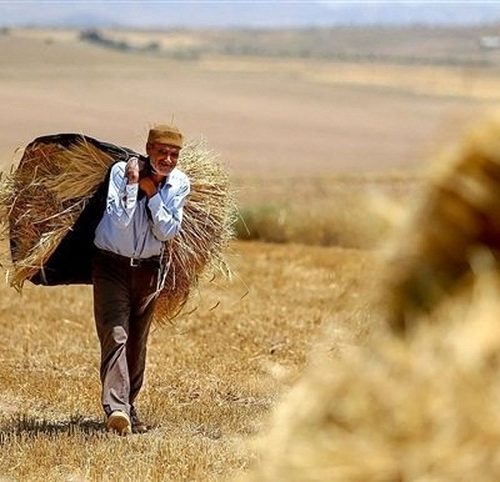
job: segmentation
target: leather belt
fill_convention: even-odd
[[[161,260],[160,256],[154,256],[147,258],[138,258],[128,257],[106,250],[98,249],[98,253],[111,258],[118,260],[119,262],[127,264],[131,267],[150,266],[152,265],[157,267],[161,267]]]

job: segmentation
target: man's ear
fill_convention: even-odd
[[[147,142],[146,145],[146,152],[149,157],[150,153],[152,147],[151,143]]]

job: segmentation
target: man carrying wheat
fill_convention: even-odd
[[[150,130],[146,146],[147,159],[141,161],[136,156],[114,164],[110,173],[105,211],[95,233],[96,254],[93,262],[92,277],[94,293],[94,315],[101,348],[100,374],[102,385],[102,404],[107,417],[107,428],[122,435],[145,432],[148,428],[139,418],[134,403],[143,383],[148,335],[157,297],[162,288],[165,270],[169,267],[163,266],[164,242],[175,236],[181,228],[184,202],[191,189],[187,176],[176,167],[183,141],[182,133],[175,126],[159,125]]]

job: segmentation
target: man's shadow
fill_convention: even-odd
[[[32,416],[20,415],[11,417],[0,424],[0,446],[6,443],[13,438],[22,435],[34,436],[42,435],[73,434],[96,436],[101,436],[107,433],[103,421],[99,419],[85,417],[78,414],[72,416],[66,420],[48,420],[42,419]]]

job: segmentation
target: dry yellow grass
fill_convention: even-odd
[[[127,440],[105,434],[99,406],[98,345],[93,327],[90,289],[81,287],[43,288],[27,286],[21,297],[3,285],[0,289],[0,324],[3,342],[0,346],[2,392],[0,396],[0,475],[21,480],[67,480],[72,477],[88,480],[220,480],[227,476],[231,480],[247,466],[254,455],[241,442],[258,430],[265,414],[273,404],[281,389],[273,374],[286,373],[293,378],[300,372],[318,329],[326,320],[335,317],[361,335],[372,323],[366,296],[373,290],[375,275],[365,276],[374,263],[372,254],[353,250],[241,243],[235,243],[233,264],[241,278],[229,286],[205,285],[192,302],[193,314],[152,333],[146,387],[139,401],[140,413],[157,428],[145,436],[134,436]]]
[[[238,238],[285,243],[300,243],[313,245],[338,246],[356,248],[375,248],[384,244],[387,237],[399,218],[401,218],[409,201],[414,202],[418,198],[424,179],[422,175],[406,173],[397,173],[378,175],[368,173],[363,175],[311,177],[307,179],[285,179],[272,181],[264,179],[238,179],[239,190],[240,218],[236,226]]]
[[[497,274],[483,272],[477,279],[473,295],[464,292],[450,300],[436,315],[433,325],[421,325],[407,341],[378,332],[360,343],[348,331],[343,333],[332,325],[325,332],[323,346],[316,349],[308,368],[301,379],[284,398],[274,413],[269,431],[260,441],[260,457],[251,476],[243,480],[264,482],[322,482],[326,481],[351,482],[375,481],[380,482],[415,481],[457,482],[462,481],[494,482],[500,479],[500,460],[497,447],[500,442],[499,394],[500,342],[498,330],[500,280]]]
[[[364,340],[352,340],[352,330],[332,325],[326,328],[321,347],[317,347],[305,374],[277,408],[268,433],[261,441],[261,457],[250,479],[261,481],[331,481],[361,482],[367,480],[386,482],[405,481],[497,481],[500,477],[498,446],[500,439],[499,397],[500,339],[498,332],[500,273],[497,253],[500,240],[497,218],[499,207],[498,183],[500,178],[499,141],[500,125],[497,117],[480,124],[443,157],[436,159],[432,177],[417,208],[397,237],[397,243],[387,271],[388,290],[372,310],[399,335],[402,331],[407,337],[398,337],[382,323]]]

